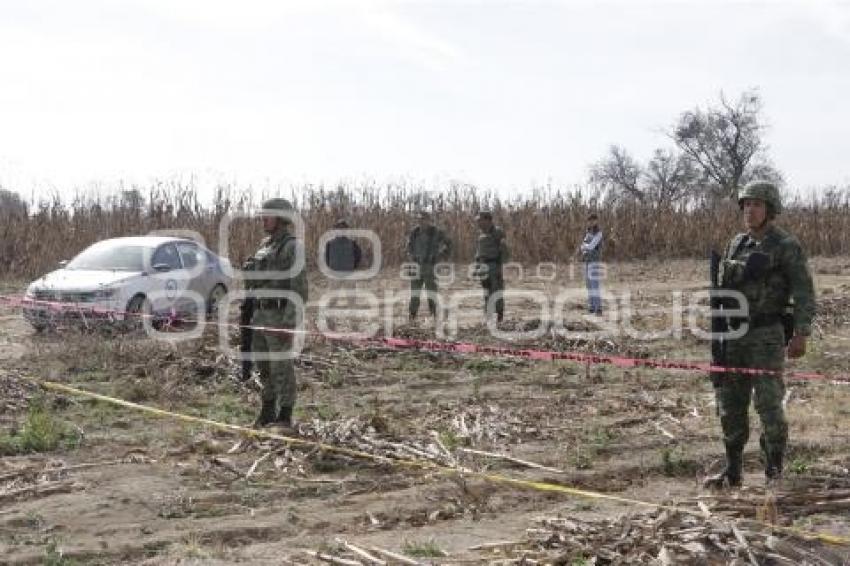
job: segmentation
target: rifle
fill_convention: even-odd
[[[718,313],[723,307],[723,302],[719,292],[721,285],[719,280],[721,255],[712,249],[710,259],[710,276],[711,288],[710,292],[711,326],[711,350],[712,366],[719,367],[725,367],[727,362],[725,336],[728,331],[728,320]],[[712,371],[709,376],[715,389],[722,384],[724,371]]]
[[[240,333],[241,343],[240,350],[243,356],[242,363],[242,372],[241,377],[242,381],[248,381],[251,377],[253,361],[246,356],[251,353],[252,349],[253,330],[250,326],[256,305],[254,297],[246,297],[243,301],[240,310]]]
[[[241,305],[240,310],[240,337],[241,341],[240,350],[242,354],[242,370],[241,377],[242,381],[248,381],[251,377],[253,362],[248,356],[252,351],[253,329],[250,327],[253,315],[256,308],[256,301],[254,297],[246,296]],[[242,269],[248,271],[254,270],[255,266],[253,258],[250,258],[243,264]]]

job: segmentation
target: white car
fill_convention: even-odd
[[[152,314],[155,319],[173,315],[191,317],[215,313],[218,304],[231,287],[230,271],[225,264],[227,260],[219,257],[194,241],[186,238],[161,236],[141,236],[108,239],[95,243],[67,262],[60,262],[60,269],[47,274],[30,284],[25,295],[23,312],[26,319],[39,331],[62,319],[70,318],[86,320],[95,319],[122,320],[141,314]]]

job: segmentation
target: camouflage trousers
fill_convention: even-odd
[[[486,273],[481,282],[485,292],[484,301],[484,310],[487,315],[494,312],[501,318],[504,312],[504,299],[502,294],[495,296],[498,293],[504,291],[505,287],[503,275],[503,265],[499,262],[489,262],[483,265],[486,265]]]
[[[430,315],[436,315],[437,309],[436,297],[437,291],[437,286],[435,270],[435,266],[431,264],[419,264],[419,269],[418,276],[410,280],[410,291],[409,314],[414,317],[419,311],[421,290],[425,288],[429,309]]]
[[[284,333],[271,333],[255,330],[253,334],[252,345],[252,352],[255,357],[254,361],[260,375],[260,380],[263,388],[261,395],[264,402],[273,402],[277,411],[281,407],[294,407],[296,399],[296,379],[293,359],[277,359],[291,350],[292,336]],[[253,324],[260,326],[277,326],[273,324],[264,324],[254,319]]]
[[[788,428],[782,405],[785,388],[781,375],[754,375],[727,373],[722,378],[721,384],[716,390],[717,401],[727,453],[741,454],[749,438],[749,406],[752,399],[761,422],[760,446],[767,462],[777,457],[781,460],[787,444]],[[785,346],[782,325],[776,324],[749,330],[745,337],[727,342],[727,365],[731,367],[757,368],[781,371],[784,364]]]

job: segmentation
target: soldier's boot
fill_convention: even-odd
[[[292,428],[292,420],[293,406],[281,406],[280,410],[278,414],[276,424],[286,428]]]
[[[709,477],[705,480],[703,485],[705,488],[720,489],[727,487],[733,488],[740,487],[742,482],[742,451],[733,451],[727,449],[727,460],[726,467],[718,474]]]
[[[765,456],[765,481],[767,486],[777,487],[781,483],[783,463],[783,453],[780,451],[767,452]]]
[[[253,428],[259,428],[264,427],[274,422],[275,422],[277,416],[275,404],[274,400],[269,400],[263,399],[260,411],[253,424]]]
[[[437,307],[436,302],[432,301],[429,301],[429,312],[432,317],[436,319],[437,315]]]
[[[270,431],[278,434],[290,436],[297,432],[293,426],[292,414],[293,412],[293,407],[289,406],[281,406],[280,410],[275,420],[270,426]]]
[[[784,449],[776,449],[772,447],[769,448],[764,434],[762,434],[759,439],[764,467],[765,473],[765,482],[767,486],[775,486],[779,484],[782,476]]]

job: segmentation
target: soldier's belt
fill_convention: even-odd
[[[729,321],[729,326],[734,329],[739,328],[742,323],[746,322],[750,328],[756,328],[774,325],[782,322],[781,314],[775,313],[770,313],[766,314],[759,314],[746,318],[731,318]]]
[[[256,308],[260,310],[284,310],[288,302],[287,299],[264,298],[262,299],[258,299],[257,307]]]

